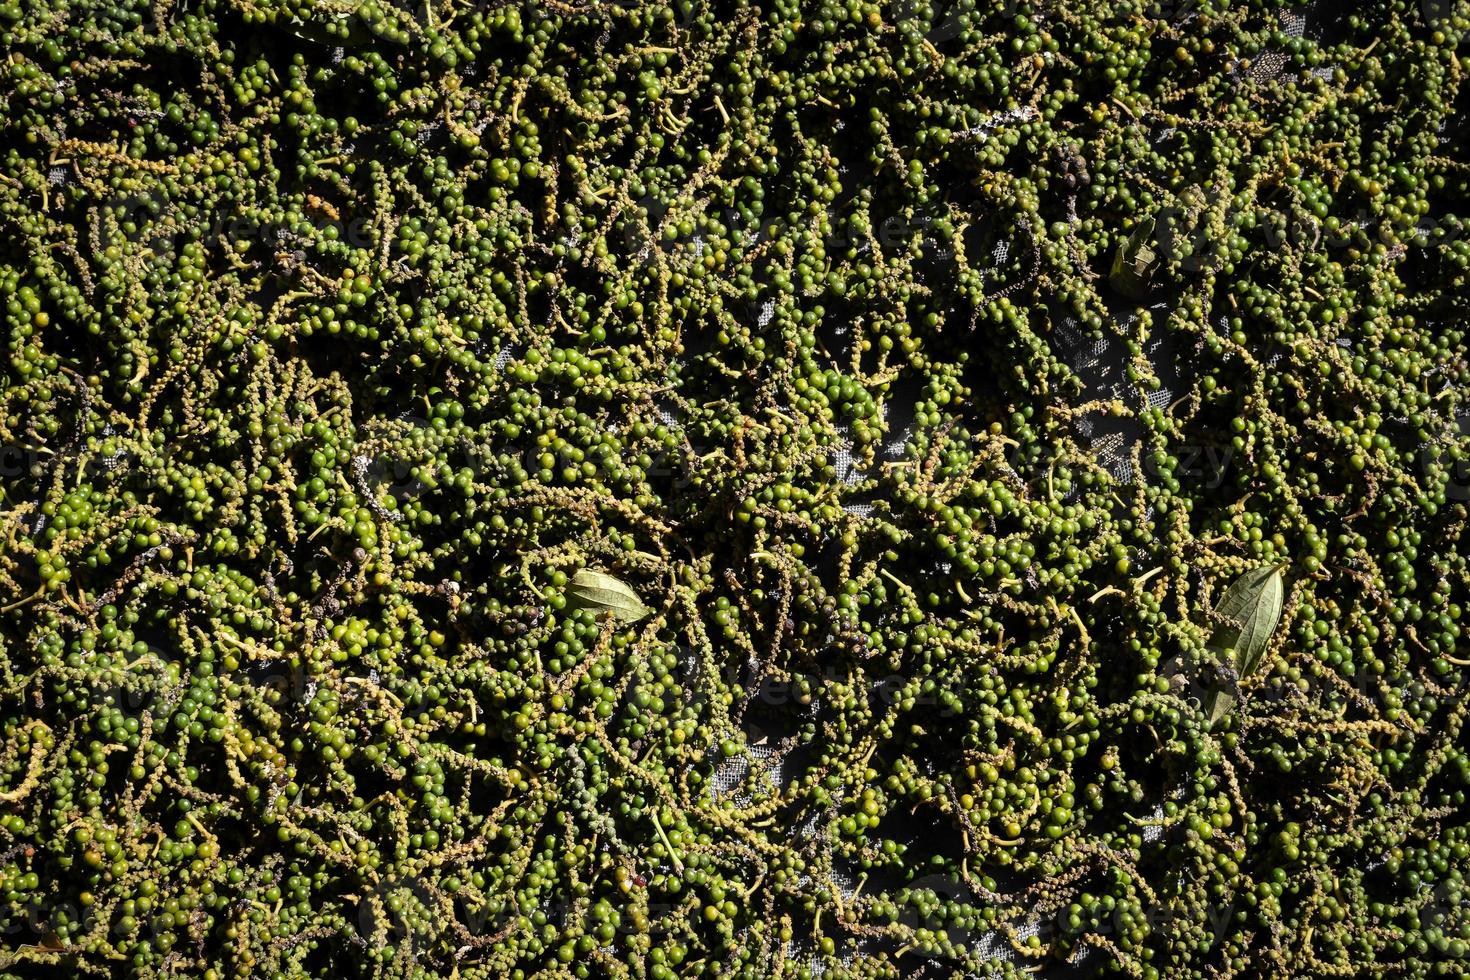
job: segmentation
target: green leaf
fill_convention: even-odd
[[[1206,646],[1223,658],[1228,658],[1238,680],[1248,677],[1258,668],[1281,617],[1284,598],[1283,563],[1248,570],[1236,579],[1221,598],[1215,609],[1216,626]],[[1227,713],[1235,701],[1234,684],[1215,682],[1205,705],[1212,728]]]
[[[635,622],[649,615],[652,610],[645,606],[631,587],[615,577],[600,572],[584,569],[575,574],[565,593],[573,607],[591,610],[596,613],[609,612],[620,622]]]
[[[1150,218],[1139,225],[1125,242],[1119,246],[1115,254],[1110,273],[1110,281],[1120,293],[1134,299],[1141,299],[1147,294],[1157,261],[1157,252],[1149,245],[1156,223]]]

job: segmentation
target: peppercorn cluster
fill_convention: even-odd
[[[505,978],[1460,977],[1470,970],[1470,655],[1464,637],[1470,491],[1470,104],[1464,91],[1470,3],[1441,0],[1300,4],[1278,0],[765,0],[759,3],[620,0],[0,0],[0,976]]]

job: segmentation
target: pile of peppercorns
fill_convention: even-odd
[[[1470,2],[1385,0],[1313,8],[1275,0],[480,3],[476,0],[0,0],[0,288],[6,363],[0,382],[0,977],[410,978],[1461,977],[1470,967],[1470,648],[1463,636],[1470,484],[1470,132],[1464,88]]]

